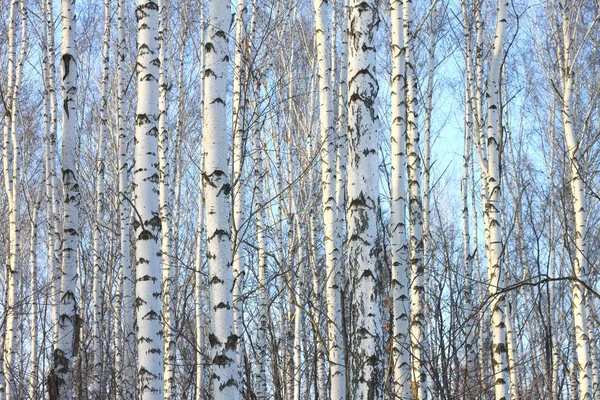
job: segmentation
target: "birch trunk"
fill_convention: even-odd
[[[20,272],[21,268],[19,264],[20,248],[20,226],[19,215],[20,193],[20,143],[18,118],[20,90],[23,74],[23,66],[25,61],[28,42],[28,36],[26,20],[26,6],[24,1],[12,1],[9,14],[9,51],[8,104],[5,103],[7,112],[4,119],[4,134],[3,159],[5,186],[8,200],[9,230],[8,268],[6,280],[7,289],[6,306],[6,328],[4,348],[4,373],[6,377],[6,396],[8,400],[16,397],[17,381],[15,374],[17,369],[19,330],[19,317],[20,313],[17,308],[19,303],[19,292]],[[18,3],[20,11],[21,39],[19,58],[15,61],[16,51],[15,39],[16,40],[15,23]]]
[[[203,267],[203,258],[202,260],[204,237],[204,198],[202,189],[200,187],[198,198],[198,216],[197,237],[196,248],[195,281],[194,289],[195,297],[196,343],[196,400],[200,400],[205,398],[204,386],[204,349],[205,323],[202,311],[202,305],[205,299],[202,293],[202,289],[206,286],[202,275]]]
[[[581,282],[587,281],[587,245],[586,232],[587,208],[585,186],[582,175],[583,171],[582,158],[580,151],[580,141],[573,129],[572,117],[574,62],[571,53],[572,38],[571,33],[571,8],[570,3],[564,0],[559,0],[562,20],[562,44],[563,55],[561,75],[563,83],[562,104],[562,119],[565,136],[565,145],[567,149],[570,163],[570,186],[573,204],[575,233],[574,238],[574,252],[573,271],[575,276],[579,281],[574,281],[572,289],[572,296],[575,330],[575,337],[577,360],[576,366],[579,372],[579,390],[581,400],[593,399],[592,362],[590,354],[589,331],[587,324],[585,292]]]
[[[103,278],[107,271],[101,266],[104,251],[101,247],[101,221],[103,220],[105,187],[104,171],[105,167],[105,138],[107,127],[107,90],[109,74],[109,41],[111,12],[110,7],[110,0],[104,0],[104,31],[102,49],[100,123],[98,137],[98,150],[96,164],[96,203],[93,239],[93,260],[94,265],[93,276],[93,346],[94,362],[92,395],[96,398],[105,398],[102,388],[105,381],[103,374],[102,348],[103,310]]]
[[[391,140],[392,173],[391,182],[392,191],[391,206],[391,231],[390,235],[392,259],[392,290],[394,323],[393,330],[392,361],[394,368],[394,394],[398,399],[411,399],[409,345],[410,293],[408,241],[406,235],[406,202],[407,198],[406,153],[406,68],[403,20],[403,2],[399,0],[392,0],[390,4],[392,28],[392,55],[393,59],[392,74],[392,117]]]
[[[174,272],[171,263],[172,216],[171,207],[171,172],[169,147],[170,143],[170,137],[167,127],[167,96],[170,84],[166,75],[166,59],[165,55],[167,43],[166,36],[167,32],[166,19],[167,7],[164,0],[158,0],[159,75],[158,80],[159,95],[158,102],[159,111],[158,124],[158,149],[159,201],[160,219],[161,223],[160,234],[162,285],[162,320],[164,343],[163,361],[164,365],[164,375],[163,388],[165,399],[169,399],[175,397],[175,335],[176,337],[172,287]]]
[[[248,89],[247,76],[249,66],[250,44],[247,37],[246,28],[248,10],[246,0],[239,0],[237,4],[237,10],[234,77],[233,84],[233,127],[234,137],[233,148],[234,152],[232,173],[233,187],[233,257],[234,291],[233,295],[234,301],[234,329],[238,339],[238,345],[236,349],[236,358],[240,372],[240,381],[242,371],[244,350],[243,343],[243,309],[242,294],[245,277],[245,262],[246,250],[242,240],[242,227],[245,221],[244,208],[244,188],[242,176],[247,137],[246,114],[246,93]]]
[[[48,256],[51,278],[50,287],[52,303],[52,312],[53,342],[57,342],[58,333],[59,299],[61,279],[60,272],[62,242],[61,227],[60,197],[58,191],[58,182],[56,174],[56,138],[58,115],[55,82],[56,68],[55,63],[53,0],[44,0],[46,5],[43,24],[47,30],[47,35],[45,43],[47,48],[47,60],[45,70],[45,81],[49,107],[49,122],[46,147],[46,177],[47,181],[46,192],[47,199],[48,237],[48,242],[54,242],[48,245],[49,252]]]
[[[379,272],[376,265],[375,248],[377,238],[376,225],[376,212],[379,193],[378,176],[379,160],[378,156],[379,122],[376,112],[376,105],[379,86],[376,76],[375,57],[376,53],[375,36],[379,22],[379,10],[376,2],[352,0],[350,4],[349,53],[349,95],[348,116],[349,153],[347,227],[348,245],[348,261],[352,277],[353,302],[351,306],[352,319],[354,324],[352,328],[352,374],[351,390],[356,398],[367,399],[383,399],[382,324],[380,306],[380,296],[378,284]]]
[[[206,53],[204,106],[203,133],[203,150],[205,167],[202,173],[202,184],[205,190],[206,210],[207,253],[209,260],[209,281],[211,312],[210,316],[211,324],[209,338],[212,351],[213,384],[213,395],[215,400],[234,400],[238,398],[240,387],[235,356],[238,337],[234,331],[232,287],[233,283],[231,235],[231,204],[230,193],[232,189],[229,174],[229,147],[228,136],[225,131],[226,127],[222,125],[226,118],[227,85],[229,73],[228,61],[229,57],[228,30],[231,19],[230,2],[225,0],[210,2],[208,29],[205,46]]]
[[[136,263],[136,298],[135,303],[137,319],[138,385],[140,398],[146,400],[163,398],[163,329],[160,317],[162,304],[161,283],[161,264],[160,253],[161,223],[159,207],[158,184],[159,179],[158,158],[159,83],[159,72],[160,66],[158,33],[159,25],[159,5],[151,0],[139,0],[136,12],[138,22],[137,79],[138,100],[135,121],[134,195],[135,207]]]
[[[256,239],[258,250],[258,298],[259,305],[256,350],[258,361],[258,373],[256,377],[255,390],[257,400],[264,400],[268,398],[267,391],[267,382],[266,371],[268,315],[268,293],[267,270],[266,239],[265,233],[266,227],[266,213],[263,193],[265,189],[264,180],[264,173],[262,158],[262,151],[260,137],[260,130],[263,124],[259,123],[259,127],[254,131],[252,145],[254,164],[254,191],[253,195],[255,205],[254,209],[256,213]],[[261,113],[257,109],[256,112]]]
[[[332,96],[331,40],[330,28],[331,24],[331,2],[327,0],[314,0],[315,21],[316,53],[318,68],[319,96],[319,126],[322,144],[321,149],[321,183],[326,272],[326,294],[328,345],[330,393],[330,399],[345,399],[345,366],[343,350],[343,338],[341,328],[342,319],[341,300],[341,267],[339,258],[340,252],[339,243],[334,240],[336,225],[336,214],[338,209],[336,203],[336,166],[336,153],[334,119],[334,109]]]
[[[408,193],[409,199],[409,220],[410,226],[409,237],[411,281],[410,296],[411,305],[410,342],[412,358],[412,377],[417,392],[416,397],[420,400],[427,399],[427,386],[424,357],[425,303],[424,251],[423,230],[423,207],[421,191],[422,175],[422,160],[420,154],[420,137],[417,127],[417,81],[414,63],[414,41],[412,27],[412,0],[405,0],[404,5],[404,36],[406,65],[407,141]]]
[[[202,288],[207,286],[202,274],[204,269],[202,255],[204,252],[203,244],[206,239],[204,235],[205,209],[204,192],[201,184],[198,189],[198,210],[197,233],[196,252],[195,277],[195,285],[194,289],[195,297],[196,346],[196,400],[200,400],[205,398],[204,380],[205,372],[205,356],[204,358],[205,345],[204,341],[206,329],[202,309],[205,302],[205,296],[202,295]],[[200,7],[200,42],[199,49],[200,71],[204,71],[205,66],[204,37],[205,32],[204,7]],[[199,79],[200,107],[200,117],[204,120],[204,76],[202,73]],[[203,162],[201,158],[200,164],[203,168]],[[201,147],[200,152],[201,157],[203,153]]]
[[[117,125],[119,209],[119,228],[120,235],[119,252],[120,274],[119,278],[121,290],[122,330],[123,334],[122,347],[122,374],[117,375],[121,390],[116,393],[122,393],[122,398],[126,400],[132,399],[136,390],[136,384],[133,371],[136,362],[134,357],[135,337],[133,318],[133,282],[130,239],[131,231],[131,211],[129,181],[130,158],[128,148],[130,137],[126,129],[125,122],[126,115],[125,100],[126,79],[125,60],[127,47],[125,37],[126,14],[123,0],[117,0],[117,70],[116,74],[117,86]]]
[[[38,228],[38,214],[40,206],[39,198],[33,205],[31,220],[30,241],[29,257],[30,277],[30,313],[31,317],[30,344],[31,348],[30,359],[29,395],[31,399],[38,399],[38,376],[39,370],[38,347],[37,341],[38,333],[39,313],[38,308],[39,296],[37,280],[37,261],[36,263]]]
[[[492,327],[492,349],[495,395],[497,400],[510,400],[510,384],[507,355],[504,295],[498,293],[504,286],[504,278],[501,268],[503,245],[501,225],[502,221],[501,208],[500,143],[499,119],[500,97],[500,72],[503,55],[503,48],[508,4],[507,0],[499,0],[497,5],[498,9],[494,39],[487,83],[487,154],[488,158],[487,171],[487,201],[485,205],[486,223],[489,234],[487,240],[489,287],[490,296],[492,296],[490,307],[492,315],[491,319]]]
[[[77,256],[77,250],[79,239],[79,209],[80,197],[76,162],[78,146],[77,117],[77,70],[75,42],[76,27],[75,0],[62,1],[62,25],[63,35],[61,51],[61,66],[63,101],[63,121],[62,168],[64,199],[63,243],[62,254],[62,277],[60,295],[60,309],[58,321],[58,336],[54,351],[54,369],[57,385],[56,389],[60,399],[71,399],[73,395],[73,359],[76,355],[74,347],[74,338],[78,333]]]

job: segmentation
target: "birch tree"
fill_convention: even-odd
[[[487,152],[488,162],[485,167],[487,179],[483,184],[487,185],[487,197],[484,211],[487,216],[487,230],[486,243],[489,286],[489,293],[492,298],[490,305],[491,311],[493,364],[495,395],[497,400],[510,400],[506,336],[504,295],[498,292],[504,287],[504,278],[501,267],[503,250],[501,205],[500,144],[500,132],[502,128],[499,124],[501,63],[504,55],[504,39],[507,20],[508,1],[504,0],[499,0],[497,4],[497,17],[486,91],[487,103]]]
[[[352,374],[351,390],[357,398],[368,399],[383,399],[383,372],[380,296],[378,285],[379,272],[376,265],[375,248],[377,237],[376,222],[377,199],[379,194],[378,175],[379,162],[378,157],[379,122],[375,108],[379,89],[376,73],[375,60],[376,51],[375,36],[379,22],[379,11],[376,1],[362,1],[352,0],[349,7],[350,15],[349,19],[348,116],[349,158],[348,179],[348,202],[347,211],[348,261],[352,278],[353,301],[351,308],[353,322],[352,333]]]
[[[345,399],[345,367],[341,326],[342,321],[341,298],[341,274],[339,241],[335,241],[336,215],[338,209],[336,203],[336,151],[334,125],[334,107],[332,95],[332,72],[330,51],[331,47],[331,2],[326,0],[314,0],[315,19],[316,52],[318,67],[319,103],[319,126],[321,137],[321,182],[326,271],[327,314],[329,372],[331,399]]]
[[[207,249],[207,254],[209,265],[210,315],[211,325],[209,335],[213,376],[213,395],[215,400],[238,399],[240,390],[235,353],[238,338],[234,331],[232,290],[233,284],[231,234],[231,204],[230,193],[232,189],[229,173],[229,147],[228,136],[225,132],[228,126],[222,124],[226,119],[227,84],[229,73],[229,47],[227,33],[231,19],[230,2],[225,0],[218,0],[210,3],[208,25],[205,43],[205,64],[204,76],[205,86],[202,130],[203,134],[203,147],[204,169],[202,173],[202,184],[205,194]]]
[[[56,392],[61,399],[71,399],[73,395],[72,391],[73,379],[74,338],[77,333],[78,325],[77,262],[77,251],[79,240],[79,209],[80,197],[76,159],[77,155],[77,111],[78,107],[77,94],[77,78],[76,27],[75,0],[62,1],[62,30],[63,36],[61,50],[61,67],[63,102],[62,129],[63,133],[62,156],[62,168],[64,201],[62,267],[57,340],[54,350],[54,370],[56,382]]]
[[[134,182],[134,200],[135,208],[134,223],[136,239],[136,301],[137,329],[136,333],[138,357],[138,368],[137,385],[141,399],[157,399],[163,397],[163,329],[160,317],[162,304],[161,286],[160,233],[160,219],[158,189],[159,172],[158,167],[159,71],[160,67],[158,33],[158,4],[150,0],[139,0],[136,11],[138,25],[137,66],[136,71],[138,99],[135,120]]]
[[[406,90],[407,118],[406,123],[407,133],[406,146],[408,177],[409,217],[409,261],[411,273],[410,297],[411,307],[410,332],[410,341],[412,360],[412,379],[415,383],[417,399],[422,400],[426,399],[427,393],[426,375],[424,362],[425,324],[425,275],[423,229],[423,206],[421,190],[422,180],[422,163],[420,147],[420,137],[417,125],[418,116],[417,111],[417,82],[414,52],[414,43],[412,0],[405,0],[403,12],[405,57],[406,65]]]
[[[4,371],[6,382],[5,390],[7,399],[15,399],[17,382],[15,374],[16,369],[18,337],[19,313],[17,306],[19,293],[19,278],[21,271],[19,263],[20,251],[20,225],[19,221],[20,187],[20,165],[21,161],[18,116],[19,104],[28,37],[26,19],[26,7],[24,1],[12,0],[9,15],[9,27],[8,88],[8,104],[4,104],[6,112],[4,118],[3,161],[5,188],[8,200],[9,226],[9,245],[7,261],[8,267],[6,278],[7,291],[5,300],[7,305],[6,314],[6,338],[3,349],[4,357]],[[15,26],[17,18],[17,4],[20,10],[21,44],[18,59],[16,57],[16,48],[17,35]]]
[[[391,184],[392,188],[391,211],[391,227],[390,234],[392,257],[392,289],[394,322],[393,331],[392,361],[394,368],[394,395],[400,398],[411,398],[409,346],[410,288],[408,257],[408,244],[406,236],[406,202],[407,198],[406,153],[406,76],[405,49],[403,23],[403,1],[390,1],[392,29],[392,117],[391,144],[392,169]]]
[[[105,196],[105,138],[107,127],[107,114],[108,100],[107,95],[109,72],[109,41],[111,12],[110,7],[110,0],[105,0],[104,5],[104,33],[102,43],[102,72],[101,89],[100,120],[97,157],[96,164],[96,217],[93,236],[94,270],[93,281],[93,300],[94,304],[93,327],[94,367],[94,376],[92,393],[95,398],[100,398],[106,396],[102,389],[104,378],[103,374],[102,349],[102,327],[103,321],[102,314],[103,310],[102,297],[103,278],[106,273],[106,266],[102,265],[101,232],[101,223],[103,219]]]
[[[559,7],[561,16],[562,38],[562,58],[560,62],[560,72],[562,87],[562,106],[561,110],[565,144],[570,164],[570,186],[573,205],[575,237],[574,243],[575,255],[573,259],[573,271],[576,279],[573,283],[572,292],[573,311],[574,317],[576,354],[577,358],[576,366],[579,373],[579,395],[581,399],[592,399],[594,395],[592,385],[592,364],[589,339],[590,332],[587,323],[585,292],[582,282],[587,280],[587,265],[588,261],[586,237],[587,212],[586,191],[583,175],[583,166],[581,158],[580,140],[574,130],[572,117],[573,97],[573,86],[575,62],[575,56],[572,52],[572,16],[573,11],[571,3],[560,0]]]

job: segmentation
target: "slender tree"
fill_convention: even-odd
[[[378,174],[379,123],[376,110],[377,95],[379,90],[375,65],[376,46],[375,36],[380,20],[377,2],[352,0],[350,4],[349,35],[348,102],[348,127],[349,149],[347,225],[348,229],[348,261],[352,278],[353,302],[351,306],[352,328],[352,374],[351,391],[359,399],[383,399],[383,370],[380,295],[378,286],[379,272],[376,264],[375,249],[377,237],[376,220],[379,193]]]
[[[203,135],[203,160],[202,183],[205,194],[207,249],[209,267],[210,317],[211,324],[209,334],[213,380],[213,395],[215,400],[236,400],[239,396],[239,383],[235,354],[238,338],[234,331],[233,310],[233,284],[231,230],[231,203],[230,194],[232,189],[229,170],[230,147],[224,123],[226,115],[227,85],[229,73],[229,48],[228,31],[231,20],[230,2],[225,0],[217,0],[210,3],[207,33],[204,45],[206,61],[204,73],[205,89],[202,129]]]
[[[160,67],[158,33],[158,4],[151,0],[139,0],[136,11],[138,25],[137,66],[136,70],[138,99],[135,120],[134,185],[134,223],[136,239],[136,302],[137,328],[136,333],[138,356],[138,389],[141,399],[158,399],[163,397],[163,329],[160,317],[162,304],[161,286],[160,233],[160,219],[158,189],[159,173],[158,168],[159,71]]]
[[[77,284],[77,249],[79,241],[79,212],[80,194],[78,180],[77,161],[77,111],[78,107],[77,94],[77,56],[75,44],[76,25],[75,0],[62,1],[62,29],[63,35],[61,51],[61,68],[63,101],[62,130],[63,134],[62,145],[62,169],[64,200],[64,210],[62,260],[62,275],[61,282],[57,338],[54,350],[54,369],[56,386],[55,391],[61,399],[71,399],[73,395],[73,377],[74,339],[77,334],[79,322]]]
[[[104,0],[104,33],[102,43],[102,70],[100,116],[100,121],[98,143],[98,150],[96,162],[96,217],[94,226],[93,241],[94,272],[93,277],[93,300],[94,304],[93,323],[94,374],[92,394],[96,398],[102,398],[106,396],[102,388],[104,380],[103,367],[102,335],[103,327],[103,300],[102,289],[106,272],[106,266],[103,261],[103,253],[101,239],[101,222],[103,218],[105,198],[105,154],[106,150],[105,139],[108,127],[107,114],[108,100],[107,96],[109,73],[109,59],[110,23],[111,17],[110,0]]]
[[[405,53],[403,23],[403,2],[394,0],[390,2],[392,25],[392,117],[391,144],[392,169],[391,184],[392,189],[391,210],[391,231],[392,271],[392,290],[394,323],[393,330],[392,361],[394,368],[394,395],[402,399],[410,397],[410,370],[409,349],[410,287],[408,257],[408,242],[406,236],[406,203],[407,199],[406,152],[406,100]]]
[[[560,63],[562,86],[562,106],[561,110],[565,144],[570,164],[570,186],[573,205],[575,235],[574,243],[575,255],[573,262],[573,271],[577,280],[573,282],[572,291],[573,312],[574,316],[576,350],[579,388],[579,398],[585,400],[593,398],[592,365],[586,310],[585,291],[582,283],[586,281],[588,259],[586,230],[587,232],[587,217],[586,186],[583,179],[583,169],[580,140],[577,136],[573,127],[573,108],[575,57],[572,53],[572,16],[574,10],[570,2],[559,0],[559,8],[561,13],[562,41],[562,59]]]

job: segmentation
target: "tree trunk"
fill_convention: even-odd
[[[73,359],[76,355],[75,339],[78,323],[77,266],[77,249],[79,241],[79,208],[80,198],[77,168],[78,135],[77,126],[77,70],[75,42],[76,27],[75,0],[62,1],[62,25],[63,35],[61,53],[61,67],[63,98],[63,121],[62,168],[64,199],[63,244],[62,253],[62,278],[60,294],[60,309],[58,321],[58,336],[54,351],[54,372],[58,379],[58,394],[61,399],[71,399],[73,395]]]
[[[161,285],[161,263],[160,254],[161,222],[159,208],[158,186],[159,176],[158,163],[159,75],[160,66],[158,33],[159,23],[159,6],[151,0],[139,0],[136,12],[138,23],[137,78],[138,99],[135,122],[134,194],[135,208],[134,222],[136,239],[136,298],[138,365],[138,385],[140,398],[146,400],[163,398],[163,329],[160,317],[162,304]]]
[[[234,330],[233,311],[233,284],[231,230],[231,204],[230,193],[232,189],[229,174],[229,147],[228,136],[222,124],[226,117],[227,84],[229,73],[229,57],[228,32],[231,17],[229,1],[219,0],[210,3],[208,29],[205,46],[206,54],[206,64],[204,73],[205,85],[203,118],[203,150],[205,167],[202,173],[202,184],[205,192],[207,247],[209,266],[209,279],[211,312],[210,316],[211,324],[209,338],[212,351],[213,396],[215,400],[236,400],[239,396],[239,381],[235,354],[238,338]]]
[[[409,346],[410,292],[408,241],[406,235],[406,204],[407,198],[406,147],[406,68],[403,21],[403,3],[399,0],[390,1],[392,28],[392,108],[391,153],[392,172],[391,181],[391,223],[390,236],[392,260],[392,289],[394,324],[393,329],[392,360],[394,371],[394,396],[403,399],[411,399]]]
[[[349,146],[347,229],[348,243],[348,262],[352,277],[353,302],[351,306],[352,320],[352,373],[351,391],[358,399],[383,399],[382,325],[380,303],[379,273],[376,263],[375,249],[377,240],[376,215],[379,194],[378,175],[379,159],[378,155],[379,123],[375,108],[379,86],[376,76],[375,58],[376,52],[375,36],[380,19],[377,2],[352,0],[350,4],[349,53],[349,87],[348,124]]]
[[[102,44],[102,51],[100,115],[100,120],[96,166],[96,203],[93,239],[93,336],[93,355],[94,359],[92,396],[96,399],[106,398],[102,388],[106,384],[103,372],[103,351],[102,347],[103,315],[103,280],[107,271],[105,266],[101,265],[105,250],[101,246],[101,223],[104,211],[105,181],[104,177],[105,161],[105,136],[107,128],[107,88],[109,76],[109,43],[111,11],[110,6],[110,0],[104,0],[104,32]]]

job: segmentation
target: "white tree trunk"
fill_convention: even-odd
[[[260,135],[260,129],[264,124],[259,121],[258,126],[255,130],[253,136],[252,150],[254,162],[254,191],[253,196],[255,205],[253,208],[256,214],[256,241],[258,249],[257,257],[258,261],[258,320],[256,350],[259,365],[255,386],[255,392],[257,400],[264,400],[269,397],[267,390],[268,387],[266,373],[267,367],[267,355],[268,301],[267,263],[266,246],[266,213],[263,193],[266,189],[264,183],[264,171],[262,159],[262,151]],[[255,111],[260,114],[260,109]],[[256,97],[261,97],[258,93]]]
[[[233,273],[235,278],[233,291],[234,305],[234,329],[238,339],[238,345],[236,349],[236,358],[241,379],[242,374],[244,349],[243,342],[243,309],[242,294],[245,277],[246,250],[242,238],[243,227],[245,219],[245,194],[242,176],[247,137],[246,111],[247,105],[247,92],[250,86],[247,82],[248,66],[251,46],[246,31],[248,9],[246,0],[239,0],[237,4],[237,10],[234,77],[233,84],[233,152],[233,166],[232,170],[233,190]]]
[[[202,306],[205,300],[202,290],[206,285],[202,275],[203,269],[203,260],[202,256],[203,252],[204,234],[204,198],[202,188],[199,188],[198,203],[198,217],[195,269],[195,283],[194,287],[195,301],[196,340],[196,400],[201,400],[205,398],[204,379],[204,374],[205,370],[204,363],[204,349],[205,321],[203,317]]]
[[[202,289],[207,286],[202,274],[203,272],[203,260],[202,255],[204,252],[203,244],[206,239],[204,235],[205,210],[204,197],[204,193],[201,183],[198,190],[198,210],[197,233],[195,271],[195,283],[194,287],[195,299],[196,342],[196,400],[200,400],[205,398],[205,385],[204,378],[206,369],[204,353],[205,349],[204,337],[206,332],[202,309],[206,299],[202,293]],[[200,7],[200,36],[199,51],[200,71],[204,71],[205,66],[204,49],[205,20],[204,15],[204,7]],[[202,73],[199,80],[200,106],[200,116],[203,120],[204,102],[204,76]],[[203,169],[202,154],[202,149],[200,149],[201,161],[200,159],[201,170]]]
[[[166,71],[167,24],[166,19],[167,7],[164,0],[158,0],[158,12],[159,24],[158,28],[159,50],[159,76],[158,80],[159,94],[158,104],[159,108],[158,131],[159,193],[159,205],[161,225],[160,234],[162,285],[162,319],[164,343],[163,361],[164,365],[164,385],[163,389],[165,399],[175,398],[175,355],[176,349],[175,339],[176,335],[173,296],[173,280],[174,272],[171,264],[172,250],[172,216],[171,177],[170,152],[169,153],[170,137],[167,127],[167,96],[170,84]]]
[[[125,36],[126,15],[123,0],[117,0],[117,71],[116,75],[117,85],[117,112],[118,180],[119,202],[119,228],[120,236],[119,253],[120,272],[119,281],[121,292],[120,300],[121,304],[122,326],[117,331],[122,333],[122,367],[117,372],[123,371],[118,376],[118,386],[121,390],[116,392],[124,399],[128,400],[133,398],[136,391],[136,378],[134,373],[135,365],[135,336],[133,320],[133,282],[130,239],[131,233],[131,210],[129,186],[129,171],[131,163],[128,147],[130,138],[125,125],[125,116],[126,110],[125,99],[126,79],[128,75],[126,69],[125,61],[127,46]]]
[[[330,50],[331,46],[330,34],[331,24],[331,1],[325,0],[314,0],[315,21],[316,53],[318,64],[319,100],[319,126],[321,137],[321,181],[326,273],[326,303],[327,309],[328,357],[330,364],[329,373],[330,399],[344,399],[346,395],[345,365],[343,347],[341,297],[341,287],[340,242],[334,239],[336,228],[336,216],[338,209],[336,203],[336,151],[334,121],[334,105],[332,97],[332,71]]]
[[[104,0],[104,32],[102,44],[102,59],[101,76],[100,123],[98,137],[98,149],[96,163],[96,199],[95,218],[93,230],[93,289],[93,355],[94,359],[92,395],[96,398],[102,398],[106,396],[102,388],[105,384],[105,379],[103,375],[103,353],[102,349],[103,313],[103,279],[107,271],[101,263],[105,250],[102,245],[100,232],[103,218],[105,197],[105,181],[104,177],[105,161],[105,137],[107,129],[107,109],[108,105],[107,90],[109,75],[109,59],[110,21],[111,17],[110,0]]]
[[[158,18],[159,8],[155,2],[148,0],[139,0],[136,12],[138,23],[137,71],[137,82],[138,100],[135,120],[134,193],[135,209],[134,220],[136,240],[136,298],[135,303],[137,319],[138,385],[140,398],[146,400],[163,398],[163,329],[160,318],[162,302],[161,287],[161,262],[160,255],[161,221],[159,211],[158,183],[159,179],[158,161],[159,77],[159,63]]]
[[[229,56],[228,31],[231,20],[230,1],[218,0],[210,3],[208,28],[205,46],[206,65],[204,73],[205,85],[203,119],[203,150],[205,167],[202,173],[202,182],[205,192],[207,251],[209,261],[210,313],[211,324],[209,338],[212,351],[213,385],[213,395],[215,400],[236,400],[239,396],[239,381],[235,354],[238,338],[234,331],[233,310],[233,284],[231,230],[231,202],[230,193],[232,189],[229,174],[229,147],[228,136],[225,130],[227,90],[229,71]]]
[[[570,3],[565,0],[559,0],[562,20],[563,59],[561,63],[562,68],[561,75],[563,83],[562,104],[562,117],[565,136],[565,144],[571,165],[570,170],[570,184],[573,206],[575,231],[574,236],[574,246],[573,271],[576,278],[584,282],[587,278],[587,241],[586,237],[587,205],[581,158],[580,149],[580,142],[573,129],[572,117],[574,62],[571,53],[572,38],[571,33],[571,10]],[[591,400],[593,395],[592,368],[592,362],[590,354],[589,331],[587,323],[585,292],[581,282],[573,281],[572,296],[575,331],[575,337],[577,360],[576,365],[579,372],[579,386],[580,398],[584,400]]]
[[[29,391],[29,395],[31,399],[38,399],[38,374],[39,370],[38,347],[38,325],[39,321],[38,314],[38,307],[39,297],[37,279],[37,264],[36,260],[37,250],[36,245],[38,234],[38,214],[40,206],[39,198],[33,205],[31,220],[29,259],[30,275],[30,311],[31,318],[30,341],[31,350],[30,355],[30,368]]]
[[[71,399],[73,395],[72,391],[73,379],[74,337],[77,333],[78,322],[77,267],[77,250],[79,239],[79,206],[80,198],[76,158],[78,146],[77,115],[77,70],[75,42],[76,27],[75,0],[62,1],[62,27],[63,35],[61,51],[61,68],[63,99],[63,121],[62,168],[64,199],[63,244],[62,253],[62,279],[60,293],[60,310],[58,320],[58,336],[54,351],[54,370],[57,380],[57,391],[61,399]]]
[[[8,258],[6,311],[6,328],[4,348],[4,372],[6,376],[6,399],[15,399],[17,380],[15,374],[17,370],[19,330],[20,321],[18,307],[19,286],[21,269],[19,264],[20,250],[20,226],[19,215],[20,193],[20,143],[18,118],[20,90],[23,74],[23,67],[25,60],[28,43],[26,17],[26,6],[24,1],[17,2],[13,0],[10,7],[9,18],[9,71],[7,92],[8,102],[4,104],[7,111],[4,120],[4,134],[3,159],[5,186],[8,201],[9,239]],[[17,19],[17,3],[20,7],[20,21],[21,29],[19,58],[15,61],[16,51],[15,42],[16,38],[15,23]]]
[[[504,286],[504,276],[501,269],[503,247],[501,205],[500,146],[499,118],[500,98],[500,70],[503,57],[503,49],[508,3],[504,0],[499,0],[494,41],[490,63],[487,84],[487,154],[488,158],[487,169],[487,182],[481,182],[487,186],[487,201],[485,205],[486,222],[488,234],[486,246],[488,255],[489,294],[492,298],[490,306],[491,311],[492,335],[492,348],[494,383],[496,400],[510,400],[510,388],[507,354],[504,295],[497,294]]]
[[[382,327],[378,281],[379,272],[376,268],[375,248],[377,239],[376,214],[379,193],[378,176],[379,159],[378,155],[379,121],[376,112],[376,103],[379,86],[376,76],[375,57],[376,51],[375,36],[379,21],[379,10],[376,2],[352,0],[350,4],[349,54],[348,129],[349,139],[348,198],[347,219],[348,233],[348,262],[352,277],[353,302],[351,306],[352,319],[354,324],[352,328],[352,373],[351,391],[358,399],[383,399],[383,390]]]
[[[390,4],[392,29],[392,117],[391,140],[391,162],[392,166],[391,187],[391,222],[390,237],[392,260],[392,290],[394,323],[393,328],[392,362],[394,367],[394,395],[401,399],[411,399],[409,345],[410,293],[408,241],[406,235],[406,203],[407,199],[406,150],[406,69],[403,21],[403,4],[401,0],[392,0]]]
[[[412,360],[412,379],[415,383],[417,399],[424,400],[427,396],[427,384],[424,357],[425,325],[425,292],[423,228],[423,207],[421,190],[422,172],[422,162],[420,148],[420,136],[417,127],[417,80],[414,62],[414,42],[412,26],[412,0],[405,0],[404,5],[404,35],[406,67],[407,139],[408,194],[409,198],[409,237],[411,280],[410,300],[411,306],[410,340]]]

